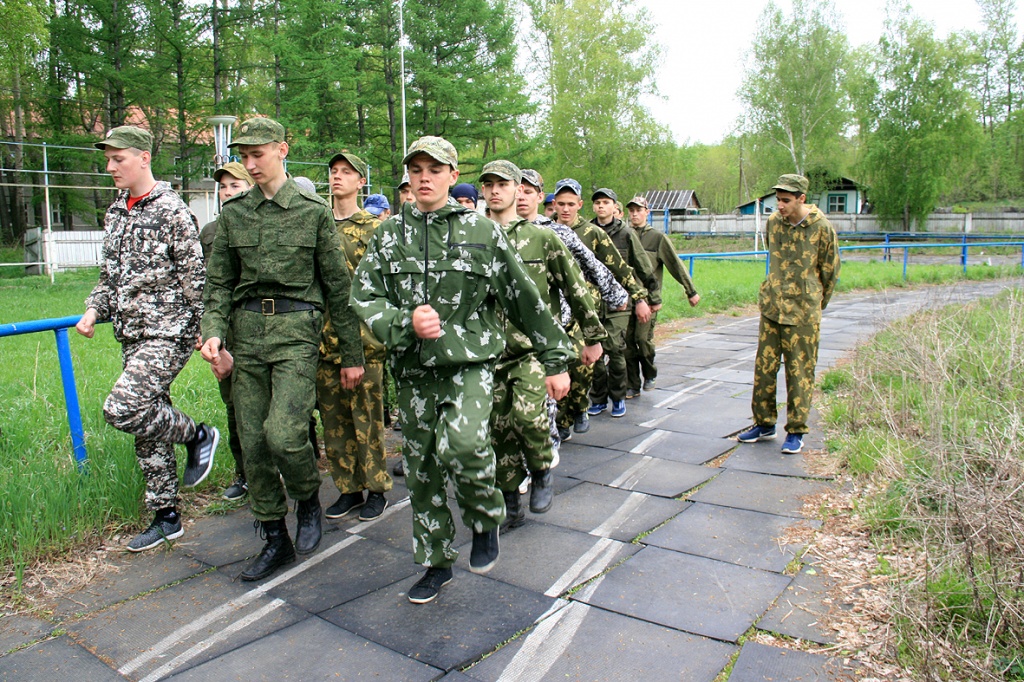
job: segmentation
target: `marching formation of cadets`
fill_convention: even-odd
[[[681,284],[691,307],[701,299],[667,236],[648,224],[648,201],[640,195],[623,204],[609,187],[588,194],[573,177],[557,180],[548,194],[542,174],[501,159],[488,162],[477,177],[461,184],[457,150],[446,139],[429,136],[415,141],[402,161],[407,169],[394,207],[379,193],[358,202],[367,180],[367,163],[344,149],[328,160],[331,202],[319,197],[309,180],[286,174],[287,141],[281,124],[261,116],[242,123],[231,146],[239,159],[216,170],[222,213],[202,230],[181,199],[151,172],[152,136],[132,125],[115,128],[98,144],[120,194],[106,213],[102,273],[76,329],[91,338],[96,323],[110,320],[123,352],[124,370],[103,406],[108,424],[133,435],[153,522],[126,547],[139,553],[182,535],[174,444],[187,446],[183,485],[195,486],[209,474],[220,437],[217,429],[195,421],[170,403],[170,385],[196,348],[210,364],[225,405],[235,479],[222,496],[248,500],[265,545],[239,577],[259,581],[321,544],[322,518],[370,521],[383,515],[393,483],[384,458],[385,398],[390,373],[403,437],[402,461],[393,473],[405,475],[410,498],[414,559],[427,570],[407,594],[413,603],[431,602],[453,577],[455,522],[447,497],[452,486],[462,523],[472,530],[469,569],[484,574],[497,563],[501,534],[525,522],[525,506],[542,515],[555,505],[553,473],[560,443],[589,430],[591,418],[625,416],[628,402],[657,387],[654,335],[665,270]],[[738,438],[746,443],[776,437],[776,374],[785,359],[788,393],[785,453],[800,453],[813,387],[820,321],[839,274],[835,232],[818,208],[806,203],[807,179],[785,174],[776,186],[779,209],[767,222],[771,266],[760,293],[761,322],[752,406],[754,425]],[[324,455],[339,497],[322,509],[314,409],[321,415]],[[296,502],[294,531],[287,524],[288,496]],[[596,218],[581,216],[588,199]]]

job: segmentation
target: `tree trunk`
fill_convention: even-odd
[[[219,37],[218,15],[217,0],[212,0],[211,7],[212,52],[213,66],[213,94],[214,114],[220,114],[218,106],[222,98],[221,87],[221,59]]]
[[[15,184],[22,182],[24,164],[24,150],[23,146],[25,134],[24,119],[24,111],[21,90],[19,56],[15,55],[12,61],[12,73],[14,126],[13,135],[15,143],[13,158],[14,171],[13,175]],[[12,219],[11,223],[12,237],[16,238],[23,234],[27,227],[27,220],[21,188],[15,185],[11,190]]]

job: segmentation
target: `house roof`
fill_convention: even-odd
[[[699,209],[700,205],[693,190],[675,190],[661,191],[655,190],[644,193],[651,210],[682,210],[695,207]]]
[[[815,195],[824,191],[861,190],[866,188],[866,186],[854,180],[841,176],[834,178],[822,188],[814,189],[808,193]],[[759,197],[762,203],[766,198],[775,196],[774,189],[764,194]],[[739,209],[754,204],[755,199],[742,203],[735,208]]]

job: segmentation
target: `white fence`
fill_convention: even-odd
[[[997,234],[1024,234],[1024,213],[976,213],[972,214],[932,213],[922,225],[914,225],[911,231],[923,232],[961,234],[968,233]],[[670,233],[733,234],[754,234],[757,228],[757,215],[670,215]],[[883,227],[880,217],[873,215],[843,214],[832,214],[827,216],[838,233],[875,233],[901,231],[898,227]],[[655,227],[664,228],[663,213],[653,211],[652,220]],[[768,217],[764,214],[760,218],[761,230]]]
[[[99,266],[102,256],[103,231],[69,231],[47,232],[39,228],[34,228],[26,231],[24,239],[24,262],[30,264],[25,266],[26,274],[45,274],[46,266],[41,264],[48,263],[55,272],[78,267],[94,267]]]

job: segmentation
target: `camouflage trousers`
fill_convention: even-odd
[[[265,316],[260,313],[237,308],[231,313],[235,364],[232,389],[252,512],[258,520],[266,521],[284,518],[288,511],[282,477],[292,500],[306,500],[319,490],[320,480],[309,435],[309,425],[316,398],[316,375],[323,315],[316,311],[302,311]]]
[[[787,433],[803,434],[808,432],[807,424],[813,395],[819,340],[819,323],[804,325],[782,325],[761,315],[760,322],[757,356],[755,362],[754,384],[752,402],[753,421],[760,426],[775,426],[777,419],[777,380],[781,359],[785,360],[787,392]]]
[[[564,428],[570,428],[573,424],[575,416],[586,413],[589,404],[589,394],[593,379],[594,365],[584,365],[579,359],[583,349],[583,341],[577,332],[570,335],[573,341],[576,352],[573,358],[568,362],[568,371],[570,378],[570,390],[564,398],[558,401],[557,426]]]
[[[495,369],[493,399],[493,409],[490,421],[491,439],[497,463],[496,484],[504,492],[516,491],[530,471],[538,471],[550,468],[552,460],[552,444],[548,411],[545,369],[533,352],[510,361],[499,361]]]
[[[383,395],[382,388],[384,377],[383,362],[366,363],[362,382],[355,390],[341,388],[339,363],[321,361],[317,373],[317,399],[323,430],[323,439],[327,461],[330,466],[332,478],[340,493],[354,493],[366,490],[383,493],[392,489],[392,480],[387,471],[383,419]]]
[[[655,365],[655,353],[654,332],[657,316],[657,312],[652,312],[650,320],[646,323],[640,323],[635,314],[631,314],[625,337],[625,355],[627,375],[627,387],[640,391],[642,384],[642,380],[651,380],[657,378],[657,369]]]
[[[104,417],[111,426],[134,436],[136,455],[146,483],[145,503],[147,508],[153,510],[177,506],[178,480],[174,444],[187,442],[195,436],[196,424],[190,417],[172,406],[170,395],[171,384],[191,357],[193,350],[193,341],[182,342],[157,339],[149,339],[122,344],[123,370],[103,405]]]
[[[601,319],[609,336],[608,340],[602,344],[604,349],[604,357],[594,364],[593,379],[590,391],[591,402],[595,404],[607,403],[609,399],[616,401],[624,400],[627,387],[627,371],[625,354],[627,329],[631,315],[625,312]]]
[[[482,532],[498,527],[505,518],[504,499],[495,485],[496,462],[490,439],[489,423],[492,407],[493,367],[488,364],[464,366],[452,376],[438,375],[423,383],[396,387],[404,442],[403,458],[413,517],[413,539],[414,561],[427,566],[448,567],[454,563],[459,553],[453,549],[455,527],[447,496],[447,484],[451,479],[464,524],[475,532]]]
[[[236,477],[244,478],[244,460],[241,448],[232,394],[232,376],[218,382],[220,395],[226,408],[229,448],[235,463]]]

